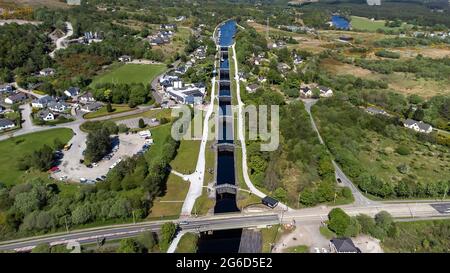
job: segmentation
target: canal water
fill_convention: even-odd
[[[217,155],[216,182],[218,186],[226,184],[236,185],[235,162],[234,142],[233,119],[231,112],[231,90],[228,49],[233,43],[234,36],[236,32],[236,21],[230,20],[221,25],[219,29],[220,60],[219,83],[219,106],[220,110],[217,122],[218,126]],[[228,230],[216,231],[209,233],[202,233],[199,240],[198,249],[198,253],[238,253],[242,234],[242,229]],[[216,203],[214,209],[215,214],[222,213],[239,212],[236,202],[236,194],[228,192],[223,193],[216,193]]]
[[[337,28],[337,29],[341,29],[348,30],[350,29],[350,22],[344,17],[337,15],[333,15],[331,21],[333,26]]]

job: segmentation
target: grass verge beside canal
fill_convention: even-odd
[[[191,233],[187,233],[182,236],[182,237],[179,242],[175,252],[178,253],[196,253],[198,248],[198,243],[199,237],[197,234]]]

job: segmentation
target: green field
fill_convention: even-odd
[[[134,110],[134,108],[131,108],[127,105],[117,105],[113,104],[112,106],[113,112],[109,113],[107,110],[106,106],[101,107],[98,111],[93,112],[85,114],[83,117],[86,119],[90,119],[116,114]]]
[[[55,139],[59,139],[66,144],[72,137],[72,130],[68,129],[54,129],[49,131],[40,132],[12,138],[0,142],[0,154],[2,155],[0,158],[0,182],[10,185],[21,181],[20,177],[26,172],[18,170],[17,165],[20,158],[36,150],[41,148],[46,144],[53,147]]]
[[[372,20],[368,18],[356,16],[351,16],[351,21],[352,29],[355,30],[370,31],[374,32],[378,30],[378,29],[389,30],[398,30],[404,28],[409,25],[405,23],[403,23],[401,27],[386,27],[385,24],[385,20]]]
[[[166,66],[162,64],[124,64],[126,65],[121,65],[102,75],[101,75],[94,79],[90,86],[93,87],[97,84],[102,83],[112,83],[116,84],[123,83],[121,84],[142,83],[145,85],[151,83],[155,77],[161,74],[166,70]]]
[[[301,245],[297,246],[288,248],[283,251],[285,253],[309,253],[309,247],[304,245]]]
[[[186,174],[190,174],[194,172],[196,167],[201,142],[198,140],[182,140],[179,147],[177,156],[170,164],[173,169],[181,173]]]

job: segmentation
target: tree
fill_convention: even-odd
[[[161,251],[166,252],[169,247],[169,246],[175,235],[177,230],[177,225],[172,222],[167,222],[162,225],[160,233],[160,237],[159,244]]]
[[[139,253],[140,251],[139,245],[138,244],[134,239],[130,238],[125,238],[120,241],[120,245],[116,252],[119,253]]]
[[[141,245],[149,252],[151,252],[155,246],[156,244],[155,235],[154,233],[150,231],[146,231],[141,234],[138,240]]]
[[[385,231],[387,231],[390,229],[394,222],[392,217],[389,213],[385,211],[382,211],[375,215],[375,221],[377,226],[378,226]]]
[[[418,109],[414,112],[413,117],[414,120],[421,121],[424,119],[425,115],[425,114],[422,108],[416,108]]]
[[[333,208],[328,215],[329,220],[328,224],[328,228],[333,231],[339,236],[345,236],[347,228],[351,225],[351,220],[350,216],[345,213],[341,208]]]
[[[146,125],[143,119],[141,117],[138,122],[139,129],[140,128],[142,129],[146,127]]]
[[[108,102],[106,106],[106,109],[108,113],[110,113],[114,111],[112,107],[111,103]]]
[[[51,249],[49,244],[47,244],[43,243],[45,244],[40,244],[35,247],[32,249],[32,253],[51,253]]]
[[[90,162],[96,162],[100,161],[103,157],[111,151],[112,146],[112,142],[110,136],[110,132],[106,129],[102,128],[102,129],[94,131],[88,134],[85,153],[85,161]]]
[[[276,199],[281,201],[282,202],[286,202],[287,198],[287,191],[284,189],[280,187],[278,188],[274,191],[274,196]]]

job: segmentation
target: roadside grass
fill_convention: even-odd
[[[91,87],[95,88],[96,85],[100,83],[128,84],[135,83],[141,83],[145,85],[150,84],[153,80],[156,77],[162,73],[166,70],[166,66],[162,64],[125,64],[116,67],[109,71],[104,74],[100,75],[94,79],[90,86]]]
[[[450,238],[450,219],[443,219],[441,220],[427,220],[411,222],[395,222],[398,232],[397,236],[385,238],[382,242],[382,247],[385,252],[404,253],[412,253],[416,252],[421,253],[428,253],[432,252],[437,253],[441,253],[448,252],[450,248],[449,238]]]
[[[336,237],[336,234],[329,229],[328,228],[327,226],[322,226],[319,228],[320,234],[321,234],[327,239],[331,239]]]
[[[102,106],[98,111],[88,113],[83,116],[86,119],[92,119],[94,118],[107,116],[116,114],[131,111],[137,109],[135,108],[130,108],[128,105],[112,104],[112,112],[108,112],[106,106]]]
[[[288,248],[283,251],[285,253],[309,253],[309,247],[304,245],[298,245],[300,246],[290,247]]]
[[[177,155],[173,161],[170,164],[173,169],[183,174],[190,174],[194,172],[196,167],[200,148],[201,140],[181,140]]]
[[[282,226],[278,225],[274,225],[272,226],[267,228],[261,229],[262,241],[263,239],[262,248],[262,253],[270,253],[272,244],[276,243],[281,237],[284,233],[289,232],[282,227]]]
[[[167,183],[167,188],[164,196],[156,198],[151,209],[151,211],[147,218],[153,218],[160,217],[160,218],[172,216],[178,216],[180,215],[183,203],[189,188],[189,182],[183,180],[179,177],[173,174],[170,174]]]
[[[59,139],[61,142],[66,143],[72,138],[73,133],[71,129],[54,129],[46,131],[40,132],[25,135],[11,138],[0,142],[0,154],[2,155],[0,158],[0,181],[7,185],[11,185],[17,183],[20,177],[25,174],[30,174],[23,171],[18,170],[17,166],[20,158],[29,154],[41,148],[45,145],[48,145],[54,148],[54,143],[55,139]]]
[[[213,145],[213,141],[208,141],[206,145],[205,154],[205,173],[203,185],[206,186],[210,183],[214,181],[215,177],[215,160],[216,162],[215,153],[215,149],[210,147]],[[215,200],[208,197],[208,190],[205,188],[203,188],[201,196],[195,201],[193,213],[201,216],[206,214],[213,208],[215,204]]]
[[[178,253],[196,253],[198,248],[198,243],[199,237],[197,234],[188,232],[190,233],[185,233],[181,238],[179,242],[175,252]]]
[[[163,147],[164,146],[160,144],[165,142],[163,141],[168,137],[170,137],[171,128],[171,124],[169,123],[153,128],[155,129],[150,129],[154,143],[151,147],[149,151],[144,154],[145,158],[146,157],[147,161],[150,161],[155,158],[162,156]]]
[[[128,115],[109,119],[111,121],[119,121],[129,119],[138,118],[142,117],[143,118],[155,118],[159,119],[164,118],[170,121],[172,119],[171,116],[171,109],[151,109],[151,110],[141,113]]]

